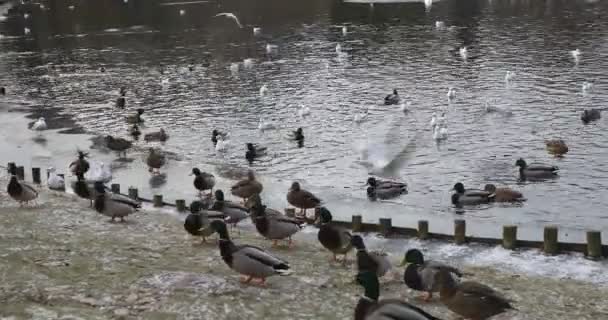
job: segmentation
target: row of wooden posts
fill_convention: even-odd
[[[458,245],[469,243],[478,243],[492,245],[500,245],[506,249],[513,250],[520,248],[536,248],[542,250],[545,254],[554,255],[563,252],[577,252],[584,253],[589,259],[600,259],[608,256],[608,245],[602,245],[601,232],[596,230],[587,231],[585,244],[579,243],[566,243],[558,241],[558,226],[544,226],[543,241],[518,240],[517,235],[517,225],[503,225],[502,239],[475,237],[466,235],[466,221],[462,219],[454,219],[454,235],[448,235],[429,232],[429,222],[425,220],[419,220],[417,228],[393,227],[391,218],[380,218],[378,224],[364,223],[361,215],[353,215],[351,221],[333,221],[339,225],[351,229],[355,232],[377,232],[386,237],[414,237],[424,240],[436,239],[453,242]],[[177,199],[174,204],[165,202],[162,195],[154,195],[151,200],[139,197],[138,189],[130,187],[127,196],[133,199],[150,203],[155,207],[171,206],[176,208],[179,213],[189,210],[184,199]],[[9,163],[7,169],[15,168],[18,179],[25,180],[24,167]],[[34,183],[41,184],[41,168],[32,168],[32,179]],[[111,184],[111,192],[120,194],[120,184]],[[296,211],[292,208],[285,209],[286,214],[292,216]]]

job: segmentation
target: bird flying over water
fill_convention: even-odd
[[[225,13],[220,13],[215,15],[215,17],[224,16],[228,18],[233,19],[237,24],[239,28],[243,28],[243,27],[240,22],[238,18],[232,13],[228,13],[224,12]]]

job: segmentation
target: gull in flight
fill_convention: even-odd
[[[215,17],[224,16],[228,18],[233,19],[237,24],[239,28],[243,28],[243,27],[237,17],[232,13],[220,13],[216,15],[215,16]]]

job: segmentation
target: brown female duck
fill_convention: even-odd
[[[307,208],[308,209],[314,208],[320,205],[322,201],[313,194],[305,190],[301,189],[299,182],[293,182],[291,187],[287,195],[287,199],[288,203],[296,207],[301,209],[301,213],[305,216]]]
[[[263,185],[258,181],[256,179],[254,172],[251,170],[249,170],[246,179],[240,181],[231,187],[231,194],[237,197],[244,199],[245,201],[249,198],[253,196],[261,193],[263,189]]]

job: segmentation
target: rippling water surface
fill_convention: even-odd
[[[585,126],[578,119],[583,108],[608,108],[608,19],[607,1],[471,1],[441,0],[427,9],[422,2],[384,4],[348,3],[326,0],[304,1],[204,1],[178,4],[155,1],[131,0],[126,4],[121,1],[80,1],[72,11],[64,1],[45,2],[45,11],[37,5],[22,5],[9,9],[0,25],[0,81],[10,93],[1,103],[10,108],[34,106],[35,113],[58,107],[63,119],[67,116],[89,133],[129,136],[124,117],[139,107],[145,108],[145,131],[164,127],[172,137],[162,148],[177,155],[169,165],[167,182],[151,185],[140,155],[148,145],[139,141],[131,163],[114,162],[116,182],[140,187],[140,194],[164,193],[167,198],[195,195],[187,174],[193,164],[222,176],[222,187],[231,183],[227,168],[245,168],[244,143],[253,142],[268,146],[270,155],[253,164],[265,185],[265,198],[275,207],[286,206],[285,193],[294,179],[323,198],[336,217],[348,220],[351,214],[361,214],[370,222],[389,215],[396,225],[413,225],[418,218],[431,220],[431,231],[450,231],[452,218],[465,216],[477,235],[499,235],[500,225],[515,223],[522,226],[524,237],[538,239],[543,224],[554,223],[564,227],[563,240],[581,241],[587,228],[606,229],[608,173],[605,120]],[[364,152],[375,162],[388,161],[403,148],[407,150],[404,163],[391,176],[409,183],[409,194],[388,202],[370,203],[366,197],[364,183],[371,170],[361,164]],[[491,205],[459,212],[450,205],[450,188],[459,181],[476,188],[490,182],[520,189],[529,200],[518,206]],[[35,150],[33,164],[64,167],[75,148],[59,153],[72,136],[48,132],[48,145],[27,144],[20,151]],[[540,183],[518,183],[514,162],[519,157],[560,166],[560,178]],[[433,140],[429,123],[432,112],[446,112],[449,140],[438,144]],[[226,154],[216,154],[209,139],[213,127],[230,132],[232,146]],[[553,158],[544,149],[544,139],[565,138],[571,150],[564,158]],[[382,99],[395,87],[409,105],[407,113],[398,106],[383,106]],[[288,132],[302,126],[306,139],[303,149],[285,138]],[[128,87],[126,112],[113,108],[120,86]],[[3,128],[6,143],[11,144],[10,133],[26,128],[5,119]],[[229,19],[213,16],[220,12],[234,12],[244,26],[241,30]],[[277,130],[261,132],[256,128],[261,117],[276,124]],[[484,103],[512,112],[512,116],[484,112]],[[301,104],[311,108],[311,115],[301,119],[296,112]],[[368,119],[358,125],[353,121],[354,115],[368,111]],[[449,103],[446,94],[450,86],[457,90],[456,99]],[[94,158],[112,161],[114,155],[92,152]],[[569,52],[577,48],[583,53],[578,64]],[[3,152],[0,161],[14,160],[14,153]],[[505,83],[506,71],[516,72],[513,82]],[[469,59],[463,60],[458,51],[466,45]],[[591,91],[582,92],[583,82],[594,83]],[[262,27],[261,35],[254,36],[252,26]],[[277,45],[275,52],[267,53],[266,44]],[[435,21],[445,21],[446,28],[436,29]],[[266,84],[268,92],[260,97],[259,88]],[[253,66],[247,68],[243,59],[253,59]],[[239,72],[232,72],[230,66],[238,62]],[[335,52],[339,43],[343,53]]]

